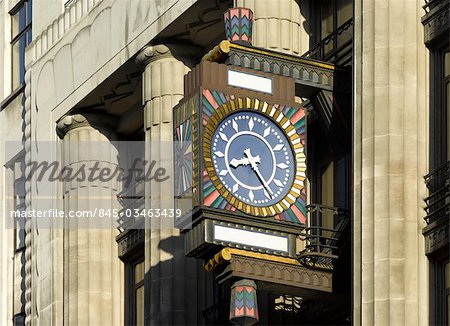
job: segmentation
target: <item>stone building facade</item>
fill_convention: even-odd
[[[2,225],[0,231],[0,325],[217,325],[229,320],[229,299],[208,266],[216,263],[185,256],[185,235],[178,228],[81,229],[39,228],[28,219],[15,229],[5,226],[11,212],[54,208],[64,211],[98,208],[92,199],[79,199],[87,193],[112,198],[103,208],[125,209],[119,184],[73,183],[46,187],[46,202],[41,201],[42,189],[26,177],[31,172],[26,163],[45,158],[44,144],[53,144],[58,156],[68,166],[102,159],[93,148],[77,146],[77,142],[107,143],[111,155],[105,166],[112,168],[121,164],[114,141],[133,141],[164,144],[174,139],[173,109],[185,98],[189,71],[206,61],[292,77],[296,103],[308,112],[307,150],[308,166],[308,226],[318,226],[322,235],[332,229],[333,260],[331,270],[333,285],[326,295],[309,295],[294,291],[296,281],[283,289],[257,292],[260,324],[448,325],[450,285],[448,230],[449,90],[449,0],[319,0],[156,0],[152,1],[82,0],[0,0],[0,189]],[[253,11],[253,41],[249,52],[293,64],[288,72],[255,67],[254,62],[244,63],[222,58],[221,41],[226,40],[223,13],[231,7],[246,7]],[[151,181],[132,188],[132,209],[156,208],[168,204],[151,194],[162,193],[173,197],[174,189]],[[325,89],[312,84],[326,84],[314,69],[332,69],[333,88]],[[288,279],[296,260],[284,257],[275,261]],[[238,251],[224,252],[216,258],[222,262],[243,259]],[[309,243],[300,235],[296,240],[299,256]],[[295,64],[305,67],[305,75],[294,75]],[[271,259],[250,254],[245,259]],[[11,151],[8,141],[21,144]],[[144,147],[143,156],[149,157],[149,149]]]

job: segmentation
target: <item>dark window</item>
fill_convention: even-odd
[[[444,55],[444,80],[443,85],[444,90],[443,107],[447,114],[447,161],[450,160],[450,53],[447,49],[447,51]]]
[[[446,310],[444,306],[444,312],[445,310],[446,312],[447,325],[450,325],[450,262],[446,262],[444,270],[445,274],[444,280],[445,279],[444,298],[444,305],[446,301]]]
[[[450,312],[450,264],[448,256],[440,259],[436,257],[430,261],[430,266],[432,267],[430,277],[430,288],[432,295],[430,299],[431,308],[430,313],[431,318],[430,323],[433,325],[450,325],[449,310]]]
[[[449,215],[449,193],[448,189],[449,179],[450,149],[450,50],[448,37],[437,35],[433,37],[426,35],[429,39],[426,44],[430,51],[430,82],[429,141],[429,160],[430,172],[426,177],[429,195],[426,200],[427,224],[426,231],[427,237],[434,238],[443,227],[448,227]],[[450,271],[448,246],[434,248],[428,253],[430,272],[430,325],[450,325],[449,311],[450,307]],[[429,21],[428,11],[424,21],[428,24],[437,24],[433,20]]]
[[[144,288],[145,290],[144,283],[145,273],[144,262],[142,256],[135,255],[135,258],[126,263],[125,268],[125,286],[126,284],[125,293],[125,325],[130,326],[144,326],[144,295],[145,297]]]
[[[450,160],[450,99],[450,53],[448,47],[431,52],[431,81],[430,85],[431,91],[430,114],[430,170],[433,171],[437,169],[446,162]]]
[[[313,25],[311,31],[311,41],[310,48],[315,52],[310,56],[318,60],[337,62],[344,65],[348,63],[349,59],[342,60],[342,57],[348,57],[351,53],[352,34],[353,0],[315,0],[311,2],[311,13]]]
[[[135,318],[136,326],[144,325],[144,262],[142,261],[134,265],[134,314]]]
[[[14,317],[14,321],[13,325],[16,326],[25,326],[25,315],[23,314],[19,314]]]
[[[25,68],[25,47],[32,42],[32,0],[24,0],[11,11],[12,23],[12,33],[11,37],[12,55],[12,90],[16,90],[24,84]]]

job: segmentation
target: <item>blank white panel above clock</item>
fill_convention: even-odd
[[[273,94],[273,82],[272,78],[260,76],[261,75],[252,74],[240,71],[233,70],[229,69],[228,72],[228,85],[256,91],[271,94]]]
[[[214,240],[224,241],[242,245],[247,246],[263,248],[288,253],[288,237],[284,236],[280,236],[239,229],[224,226],[214,225]]]

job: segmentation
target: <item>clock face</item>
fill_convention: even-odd
[[[281,200],[288,194],[295,179],[295,165],[294,155],[287,137],[282,129],[268,117],[262,114],[250,111],[240,111],[231,114],[224,118],[218,125],[213,134],[211,142],[211,157],[215,172],[222,185],[235,197],[239,200],[250,205],[262,207],[274,205]]]

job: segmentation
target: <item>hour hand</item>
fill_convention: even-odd
[[[236,168],[241,165],[246,166],[252,163],[250,161],[248,158],[242,158],[240,159],[232,159],[229,164],[231,166],[234,168]],[[259,156],[255,156],[253,159],[254,162],[256,163],[260,163],[260,158]]]

